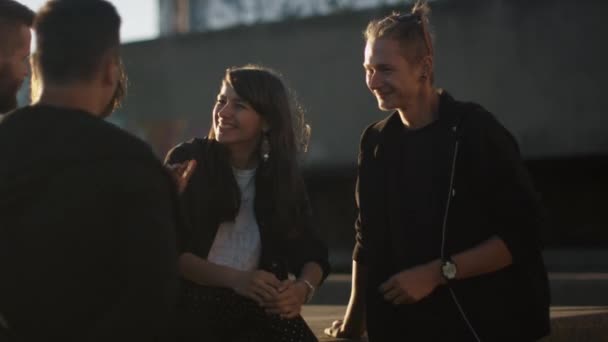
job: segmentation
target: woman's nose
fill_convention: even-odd
[[[218,117],[222,118],[226,118],[231,116],[231,114],[232,114],[228,104],[224,104],[219,108],[217,113]]]

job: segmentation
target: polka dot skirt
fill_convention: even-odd
[[[182,289],[178,309],[178,316],[177,329],[178,341],[198,341],[247,342],[317,342],[317,339],[301,316],[291,319],[283,319],[279,316],[268,314],[252,300],[241,296],[227,288],[208,287],[187,283]]]

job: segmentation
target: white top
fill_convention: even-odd
[[[239,210],[234,222],[223,222],[220,226],[210,250],[207,260],[213,263],[226,266],[244,271],[250,271],[258,268],[261,252],[261,242],[259,230],[254,211],[255,185],[255,177],[256,169],[246,170],[232,169],[241,193],[241,202]]]

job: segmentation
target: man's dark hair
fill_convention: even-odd
[[[11,0],[0,0],[0,53],[8,54],[9,53],[16,48],[18,34],[17,33],[19,26],[32,27],[35,15],[35,14],[32,10],[18,2]]]
[[[105,0],[53,0],[46,3],[44,7],[38,12],[34,24],[34,29],[36,34],[37,48],[34,54],[34,63],[37,72],[44,82],[49,82],[63,84],[78,80],[89,80],[97,70],[104,57],[109,53],[114,53],[119,59],[120,33],[121,19],[114,6]]]

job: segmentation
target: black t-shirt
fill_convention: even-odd
[[[117,127],[83,111],[45,106],[31,106],[8,114],[0,124],[0,252],[0,310],[19,341],[73,341],[166,340],[169,336],[177,289],[177,260],[174,231],[178,221],[177,204],[172,181],[147,144]]]
[[[440,255],[442,223],[449,186],[450,160],[454,145],[448,142],[446,131],[441,120],[437,120],[421,129],[411,130],[403,127],[400,143],[399,164],[394,167],[399,167],[400,183],[390,191],[397,191],[401,194],[395,198],[399,199],[402,217],[403,230],[401,231],[403,244],[403,254],[398,257],[397,268],[404,269],[436,259]]]
[[[400,247],[392,249],[393,266],[392,274],[432,261],[440,257],[443,219],[448,195],[452,157],[454,149],[454,144],[449,135],[450,129],[441,118],[420,129],[411,130],[402,125],[399,135],[399,145],[396,158],[399,162],[387,167],[395,167],[399,178],[398,184],[387,184],[387,192],[397,192],[398,196],[387,196],[397,203],[388,203],[389,208],[399,208],[399,217],[390,218],[400,222],[401,230],[391,231],[390,238],[394,241],[399,241]],[[416,304],[393,306],[385,302],[379,297],[380,302],[372,303],[392,312],[389,316],[395,319],[394,325],[399,326],[407,323],[407,331],[401,331],[401,335],[417,340],[431,336],[436,332],[441,335],[447,332],[459,336],[471,337],[462,319],[445,288],[441,288]],[[445,331],[433,331],[430,322],[442,322],[437,328]]]

